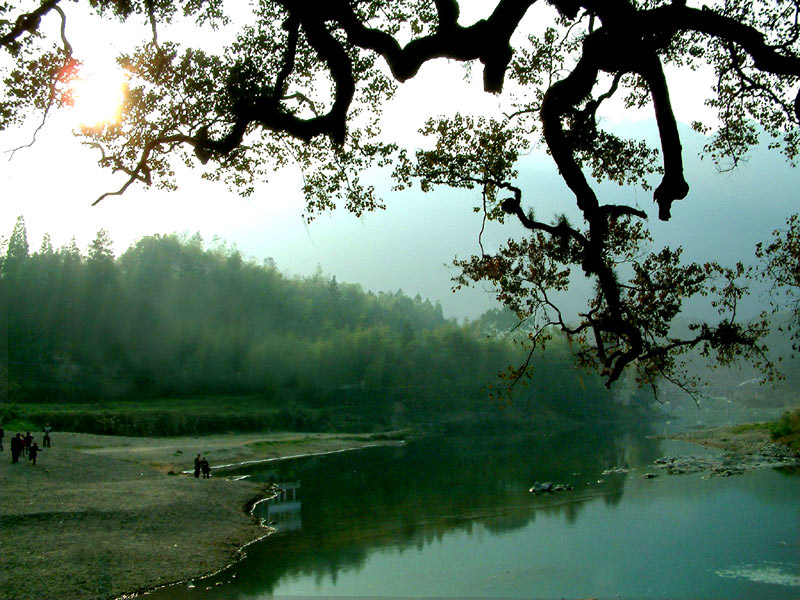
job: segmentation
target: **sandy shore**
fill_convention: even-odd
[[[0,600],[50,599],[105,599],[213,572],[236,560],[243,545],[268,533],[249,514],[249,506],[268,492],[265,487],[245,480],[235,481],[224,478],[224,471],[212,471],[212,479],[205,480],[183,475],[168,475],[191,468],[194,455],[202,452],[213,465],[356,448],[388,442],[375,441],[371,436],[323,434],[217,435],[204,438],[131,438],[55,432],[52,448],[42,450],[35,467],[23,456],[18,464],[11,464],[7,438],[0,465]]]

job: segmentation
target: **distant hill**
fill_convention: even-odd
[[[501,387],[497,373],[524,360],[526,350],[501,335],[486,335],[478,324],[445,319],[439,304],[398,292],[374,294],[319,272],[309,277],[286,277],[269,261],[246,260],[236,249],[219,243],[207,249],[199,236],[159,235],[142,238],[116,259],[111,252],[111,240],[101,231],[85,256],[73,244],[54,251],[45,240],[38,252],[29,253],[21,228],[3,260],[2,280],[8,292],[8,405],[156,400],[168,406],[171,398],[247,396],[252,410],[286,409],[289,421],[307,427],[346,422],[386,427],[433,419],[482,419],[493,415],[514,420],[547,417],[577,420],[611,417],[619,409],[615,394],[607,391],[597,377],[575,371],[567,344],[557,344],[546,354],[535,358],[534,378],[504,402],[490,401],[488,389]]]

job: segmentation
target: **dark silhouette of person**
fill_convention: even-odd
[[[40,449],[37,444],[33,442],[29,449],[29,460],[32,461],[32,465],[35,466],[38,453]]]
[[[195,478],[199,478],[202,466],[201,455],[198,453],[194,460],[194,476]]]
[[[26,456],[27,455],[33,441],[33,437],[31,433],[28,431],[24,437],[24,441],[23,452]]]
[[[43,429],[44,436],[43,437],[43,447],[51,448],[51,439],[50,434],[52,430],[51,426],[48,423]]]
[[[203,476],[203,478],[210,478],[210,466],[208,461],[204,456],[201,461],[201,465]]]
[[[4,434],[4,430],[1,426],[0,428],[0,451],[2,451],[4,450],[3,443]]]
[[[17,433],[15,437],[11,441],[11,447],[12,463],[17,463],[23,447],[24,446],[24,442],[21,437],[21,433]]]

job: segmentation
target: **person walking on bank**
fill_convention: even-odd
[[[21,433],[17,433],[15,437],[11,441],[11,449],[12,463],[17,463],[24,444],[24,442],[21,437]]]
[[[199,478],[201,469],[201,455],[198,453],[194,460],[194,476],[195,478]]]
[[[210,466],[208,460],[204,457],[203,456],[201,463],[202,470],[203,474],[203,478],[210,478]]]
[[[23,452],[26,456],[27,455],[33,441],[33,437],[31,433],[28,431],[24,437],[24,441]]]
[[[43,447],[51,448],[51,441],[50,434],[52,430],[51,426],[48,423],[43,429]]]
[[[37,444],[33,442],[29,449],[29,460],[32,461],[32,465],[35,466],[36,464],[37,455],[40,449]]]

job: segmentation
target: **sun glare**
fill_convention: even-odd
[[[83,68],[72,86],[73,103],[72,110],[80,127],[94,128],[119,121],[127,80],[126,73],[118,68]]]

